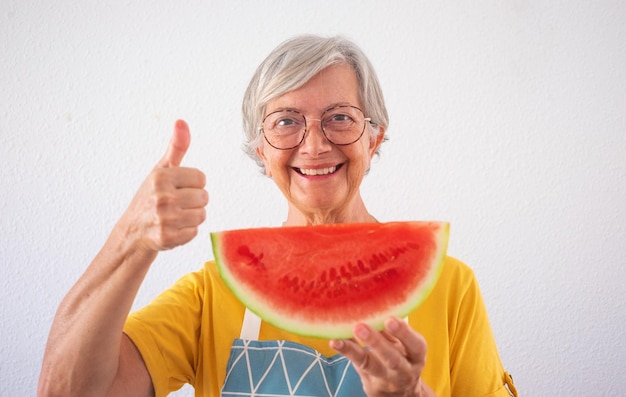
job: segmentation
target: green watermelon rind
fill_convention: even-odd
[[[274,308],[262,303],[264,297],[244,288],[229,271],[227,266],[221,265],[226,262],[219,249],[220,243],[220,233],[211,233],[212,246],[219,273],[226,285],[240,302],[244,304],[250,310],[265,321],[277,327],[302,336],[329,339],[344,339],[353,337],[353,329],[356,323],[352,322],[341,323],[317,321],[313,323],[305,318],[292,313],[287,316],[281,315],[280,307]],[[449,222],[432,222],[440,225],[434,239],[438,248],[433,256],[433,265],[420,285],[403,304],[392,307],[384,312],[376,313],[369,317],[363,318],[360,322],[368,325],[377,330],[383,330],[385,321],[390,317],[405,318],[421,304],[432,291],[441,273],[446,256],[449,236]]]

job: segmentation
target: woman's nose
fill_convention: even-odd
[[[315,156],[328,151],[332,149],[332,144],[326,137],[323,131],[319,120],[311,120],[311,122],[307,124],[307,129],[305,133],[304,139],[300,147],[301,151]]]

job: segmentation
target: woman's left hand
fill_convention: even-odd
[[[388,396],[417,397],[435,396],[434,392],[421,380],[421,374],[425,364],[427,346],[424,338],[418,333],[411,329],[407,323],[397,318],[389,318],[385,323],[385,329],[379,332],[364,324],[359,324],[354,327],[354,332],[355,339],[341,340],[331,340],[330,346],[349,359],[353,364],[362,381],[365,393],[370,397]]]

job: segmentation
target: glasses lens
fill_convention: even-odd
[[[322,127],[327,138],[333,143],[339,145],[347,145],[355,142],[360,138],[364,131],[365,125],[365,119],[363,114],[358,108],[351,106],[338,106],[324,112],[322,116]]]
[[[306,127],[306,122],[303,115],[293,110],[281,110],[269,114],[265,118],[262,124],[264,135],[269,144],[278,149],[289,149],[298,146],[302,140]]]

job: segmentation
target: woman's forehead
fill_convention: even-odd
[[[346,64],[331,65],[314,76],[306,83],[300,87],[277,97],[269,101],[266,106],[266,112],[281,108],[295,109],[300,111],[321,112],[334,106],[341,105],[349,105],[361,107],[359,95],[359,87],[356,75],[352,67]]]

